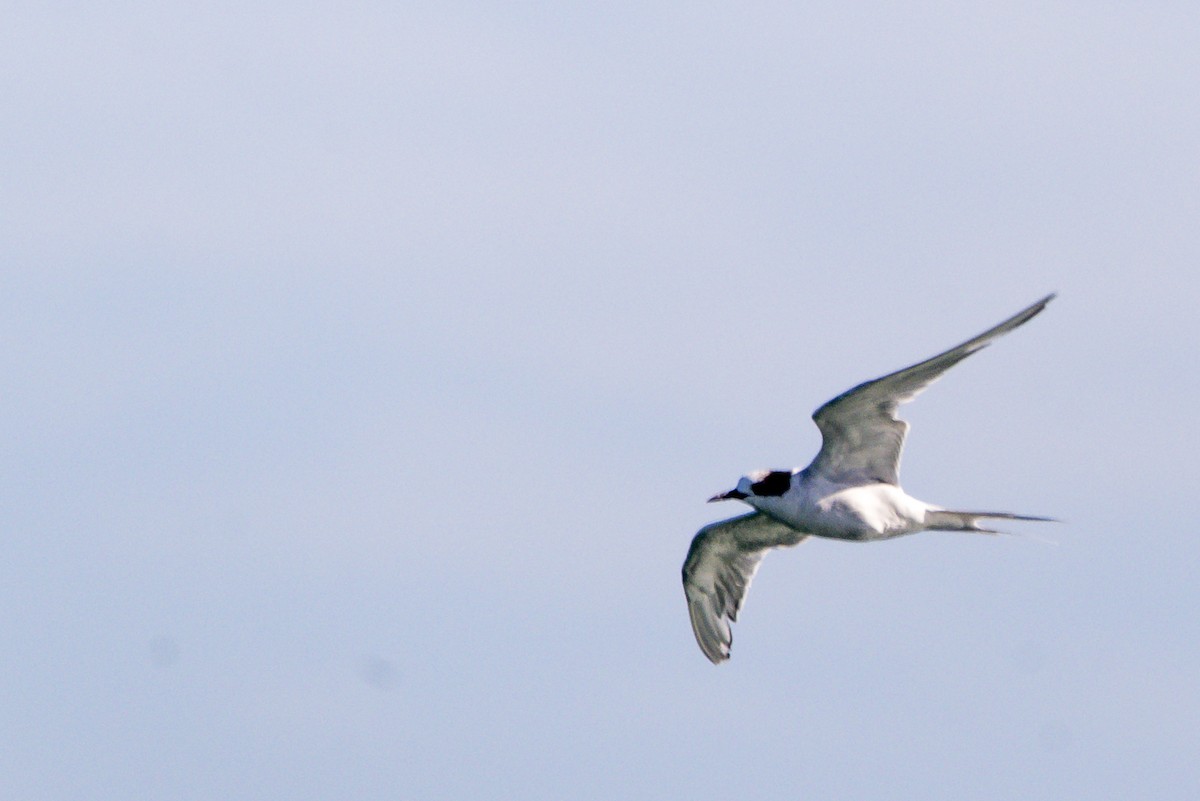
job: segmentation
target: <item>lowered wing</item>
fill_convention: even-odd
[[[752,513],[711,524],[701,529],[694,538],[683,566],[683,582],[693,629],[697,642],[707,658],[716,665],[729,658],[732,637],[730,624],[735,621],[751,582],[765,553],[772,548],[797,544],[806,535],[759,512]]]

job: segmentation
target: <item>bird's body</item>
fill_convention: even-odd
[[[845,485],[827,479],[818,473],[797,471],[792,474],[791,486],[783,495],[756,498],[754,506],[773,518],[807,534],[837,539],[858,540],[879,540],[923,530],[928,505],[908,495],[900,487],[885,483]]]
[[[884,539],[927,530],[992,532],[979,524],[985,519],[1049,520],[1003,512],[970,512],[946,510],[911,497],[899,485],[899,461],[908,425],[896,417],[897,406],[912,399],[953,365],[1037,315],[1054,296],[1050,295],[982,334],[923,362],[859,385],[821,406],[812,417],[822,432],[823,446],[813,462],[803,470],[756,471],[740,479],[736,488],[709,500],[742,500],[756,511],[706,526],[695,536],[682,570],[694,633],[703,653],[716,664],[729,657],[731,627],[762,557],[771,548],[793,546],[810,535],[836,539],[866,541]]]

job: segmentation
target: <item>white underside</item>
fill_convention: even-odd
[[[764,513],[799,530],[821,537],[856,540],[878,540],[917,532],[926,529],[926,511],[937,508],[913,498],[893,484],[879,483],[851,486],[837,485],[819,478],[812,480],[803,474],[797,476],[790,490],[780,497],[752,497],[745,500]]]

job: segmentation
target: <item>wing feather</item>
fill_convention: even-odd
[[[822,448],[807,470],[839,483],[867,483],[880,482],[898,484],[899,462],[909,424],[896,417],[898,406],[913,399],[954,365],[1036,316],[1056,295],[1051,294],[983,333],[931,358],[876,379],[862,383],[822,405],[812,416],[822,435]]]
[[[766,552],[772,548],[794,545],[804,538],[804,534],[759,512],[751,513],[705,526],[694,537],[683,567],[683,580],[692,627],[698,644],[707,658],[716,665],[729,658],[732,638],[731,625],[736,619],[754,576]]]

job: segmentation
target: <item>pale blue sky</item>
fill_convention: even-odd
[[[1200,590],[1194,508],[1200,318],[1200,9],[1193,4],[953,3],[241,4],[122,3],[88,11],[17,2],[0,28],[0,275],[2,478],[0,796],[30,799],[930,799],[1194,798],[1200,789]],[[1061,295],[1040,318],[956,369],[905,412],[913,425],[902,476],[913,495],[944,505],[1055,515],[1067,525],[1018,529],[1058,541],[929,534],[869,545],[819,541],[767,558],[736,629],[732,662],[713,668],[692,642],[678,570],[695,529],[733,510],[703,503],[751,468],[805,465],[819,443],[808,414],[835,393],[976,334],[1053,289]]]

